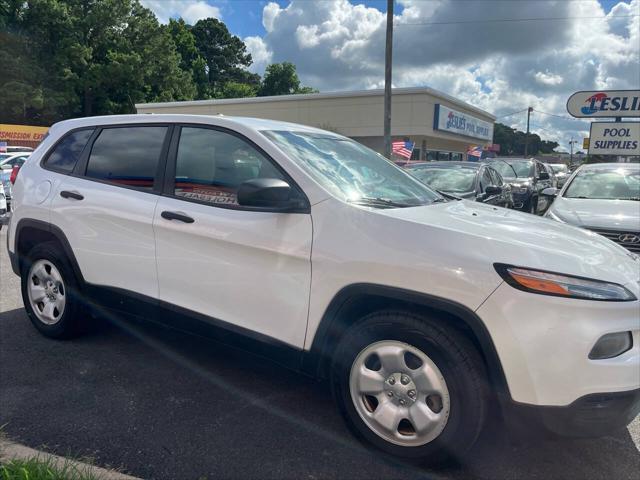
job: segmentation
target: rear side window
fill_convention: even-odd
[[[93,144],[86,171],[86,177],[93,178],[112,183],[144,190],[152,190],[167,130],[166,126],[145,126],[143,127],[109,128],[102,131]]]
[[[65,173],[70,173],[74,168],[94,130],[91,129],[76,131],[68,135],[60,142],[56,146],[49,155],[45,163],[46,167]]]

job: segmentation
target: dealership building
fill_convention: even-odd
[[[383,153],[383,126],[384,100],[383,89],[361,91],[322,93],[265,97],[137,104],[137,113],[218,115],[255,117],[297,123],[333,131],[354,139],[379,152]],[[392,141],[406,140],[415,144],[412,160],[464,160],[469,147],[488,147],[492,142],[495,117],[489,113],[431,88],[404,88],[392,90]]]

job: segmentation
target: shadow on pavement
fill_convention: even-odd
[[[464,465],[431,471],[401,464],[360,446],[344,427],[325,385],[295,373],[266,360],[214,342],[144,323],[112,317],[113,322],[99,321],[86,336],[67,341],[55,341],[41,337],[30,324],[22,308],[0,313],[0,422],[8,436],[35,448],[43,445],[55,453],[93,456],[100,465],[123,466],[127,472],[146,478],[368,478],[485,478],[489,479],[516,478],[597,478],[636,479],[640,466],[640,455],[628,431],[603,439],[530,442],[512,446],[498,423],[488,427]]]

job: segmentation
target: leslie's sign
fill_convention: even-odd
[[[590,131],[589,154],[633,156],[640,155],[640,122],[592,122]]]
[[[480,119],[471,115],[454,110],[440,104],[435,104],[434,117],[434,129],[480,139],[487,141],[491,141],[493,137],[493,124]]]
[[[569,99],[567,103],[567,109],[570,114],[575,117],[585,118],[592,117],[640,117],[640,90],[603,90],[599,91],[583,91],[574,93]]]

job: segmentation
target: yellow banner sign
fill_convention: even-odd
[[[48,127],[43,127],[20,125],[0,124],[0,141],[18,141],[41,142],[48,130]]]
[[[588,137],[584,138],[583,139],[583,149],[589,149],[590,142],[590,138]]]

